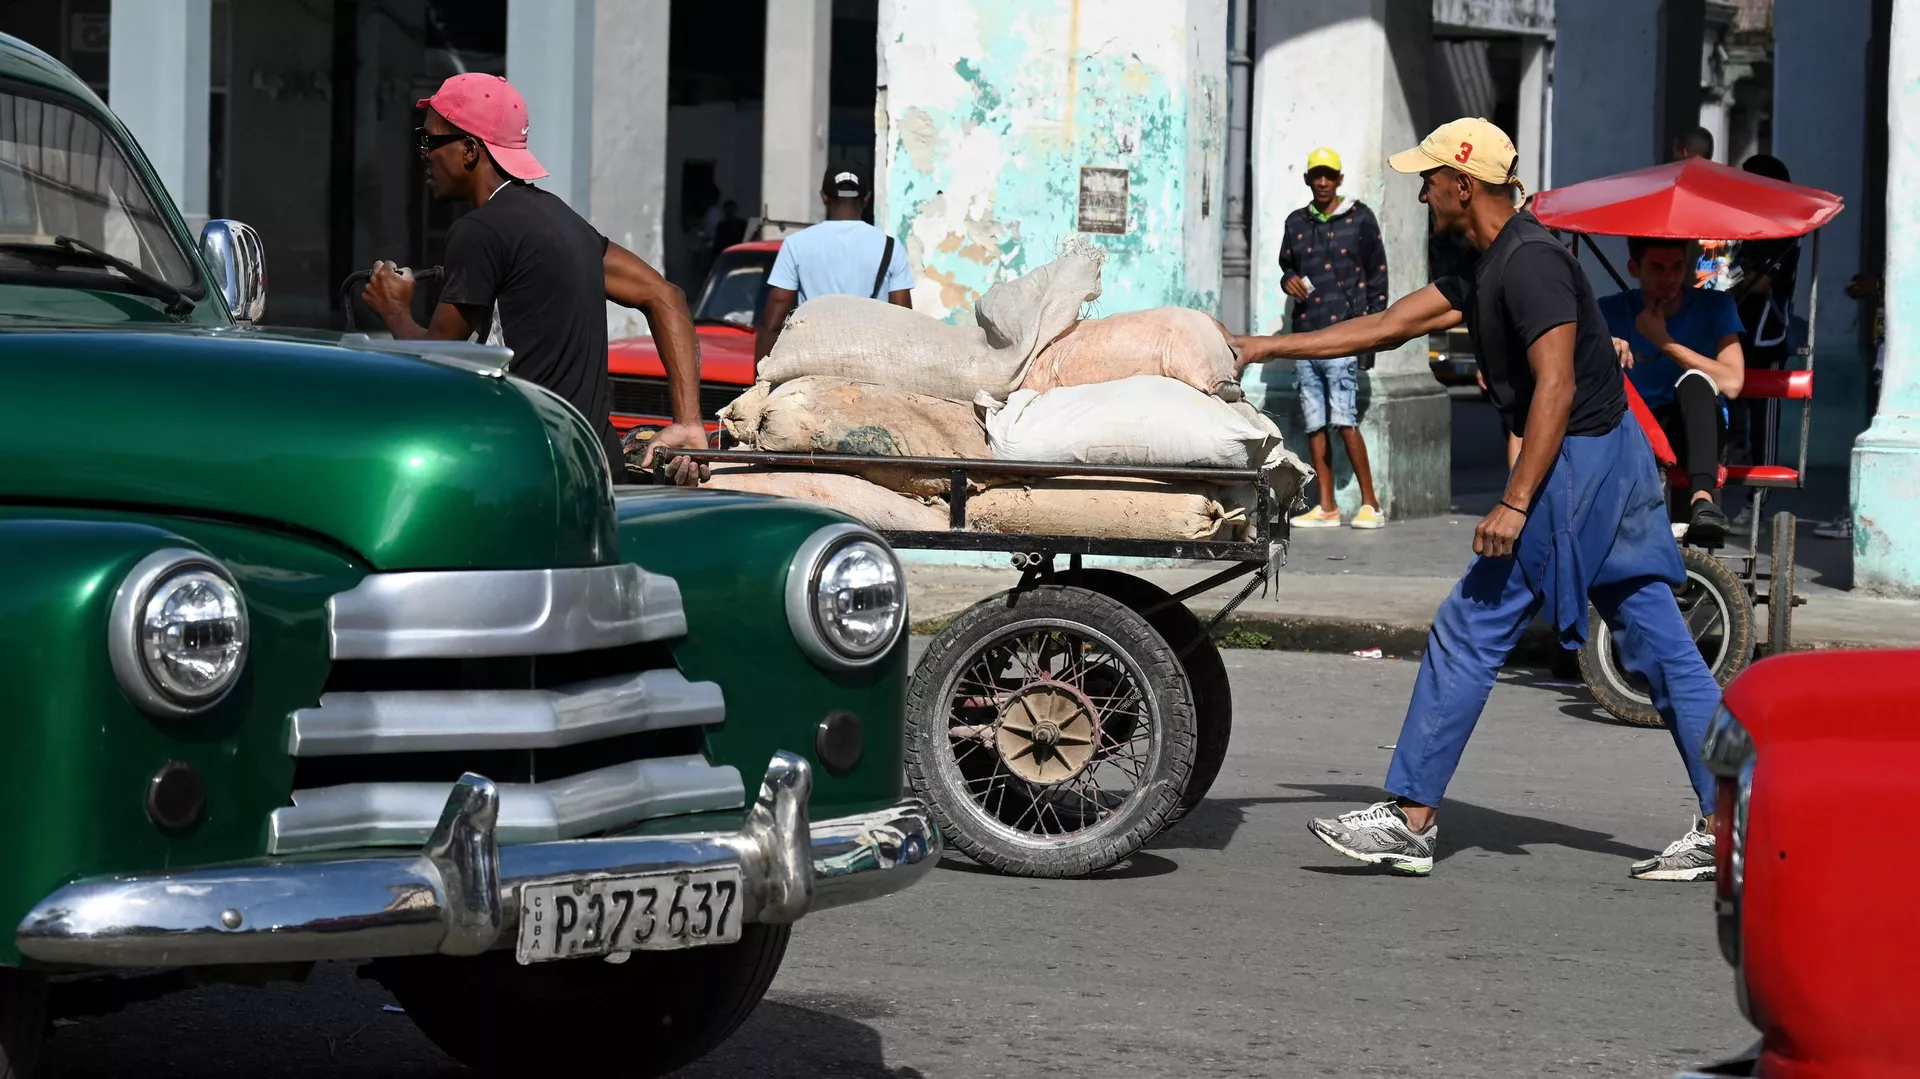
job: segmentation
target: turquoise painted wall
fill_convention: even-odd
[[[1051,261],[1077,230],[1081,167],[1125,168],[1130,181],[1125,234],[1084,234],[1108,252],[1097,315],[1172,304],[1218,311],[1224,212],[1223,163],[1227,125],[1225,0],[972,0],[964,5],[882,0],[882,201],[876,221],[905,242],[915,281],[914,307],[953,323],[971,322],[973,306],[985,289]]]

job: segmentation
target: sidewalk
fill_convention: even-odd
[[[1471,536],[1478,515],[1465,514],[1393,524],[1381,531],[1319,530],[1295,532],[1287,563],[1264,596],[1256,592],[1218,630],[1249,646],[1306,651],[1350,651],[1377,647],[1392,655],[1417,655],[1423,648],[1432,615],[1470,558]],[[1810,522],[1801,524],[1797,591],[1807,601],[1794,614],[1794,648],[1920,647],[1920,602],[1861,597],[1837,588],[1834,561],[1845,557],[1845,543],[1814,539]],[[1018,582],[1017,571],[908,564],[910,608],[917,630],[929,630],[973,603]],[[1130,570],[1172,591],[1179,591],[1223,567],[1213,564],[1194,564],[1183,568]],[[1536,626],[1515,657],[1519,661],[1545,663],[1554,646],[1543,626]],[[1231,599],[1243,582],[1235,582],[1192,598],[1188,604],[1205,618]],[[1765,607],[1756,610],[1756,635],[1766,640]]]

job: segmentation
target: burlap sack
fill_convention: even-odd
[[[1253,499],[1251,488],[1172,483],[1103,477],[1061,477],[1018,487],[999,487],[968,499],[967,512],[970,530],[1004,533],[1170,541],[1240,541],[1253,537],[1251,516]]]
[[[1022,381],[1022,388],[1042,392],[1061,387],[1085,386],[1143,375],[1170,377],[1228,402],[1239,401],[1244,396],[1234,373],[1234,357],[1220,324],[1204,311],[1166,307],[1080,321],[1043,348]]]
[[[1060,258],[1022,277],[994,285],[976,303],[974,326],[951,326],[923,314],[866,297],[831,295],[811,299],[794,311],[770,355],[760,365],[760,377],[777,385],[801,377],[828,376],[966,403],[983,391],[1001,400],[1018,387],[1040,348],[1074,324],[1084,303],[1099,297],[1103,250],[1076,237]]]
[[[1111,382],[1057,388],[1041,394],[1025,388],[1010,395],[1003,407],[984,395],[976,401],[993,455],[1003,460],[1244,469],[1263,467],[1281,444],[1281,433],[1264,415],[1243,404],[1228,404],[1181,381],[1157,375],[1142,375]]]
[[[890,491],[856,476],[828,473],[750,471],[723,466],[715,468],[706,488],[781,496],[818,503],[843,512],[876,530],[938,531],[948,528],[948,511],[944,504],[932,504]]]
[[[722,424],[743,447],[773,452],[820,452],[895,457],[986,459],[992,455],[976,408],[947,400],[841,379],[818,376],[792,380],[770,390],[763,382],[720,412]],[[888,489],[920,496],[945,497],[950,487],[946,469],[916,470],[877,463],[858,474]],[[972,489],[984,489],[981,478],[974,479]]]

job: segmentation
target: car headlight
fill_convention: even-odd
[[[144,711],[160,717],[180,717],[204,711],[221,701],[236,683],[246,660],[248,628],[244,599],[229,572],[215,560],[199,552],[174,547],[155,552],[135,565],[116,593],[109,621],[109,653],[118,681],[129,698]]]
[[[907,622],[904,576],[890,546],[870,531],[857,525],[841,524],[819,529],[802,545],[790,566],[786,590],[786,610],[795,639],[812,660],[825,666],[849,668],[865,667],[880,660],[897,641]]]

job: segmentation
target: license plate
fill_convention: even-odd
[[[638,950],[668,950],[735,942],[741,938],[741,873],[737,866],[522,886],[516,956],[520,964],[618,954]]]

